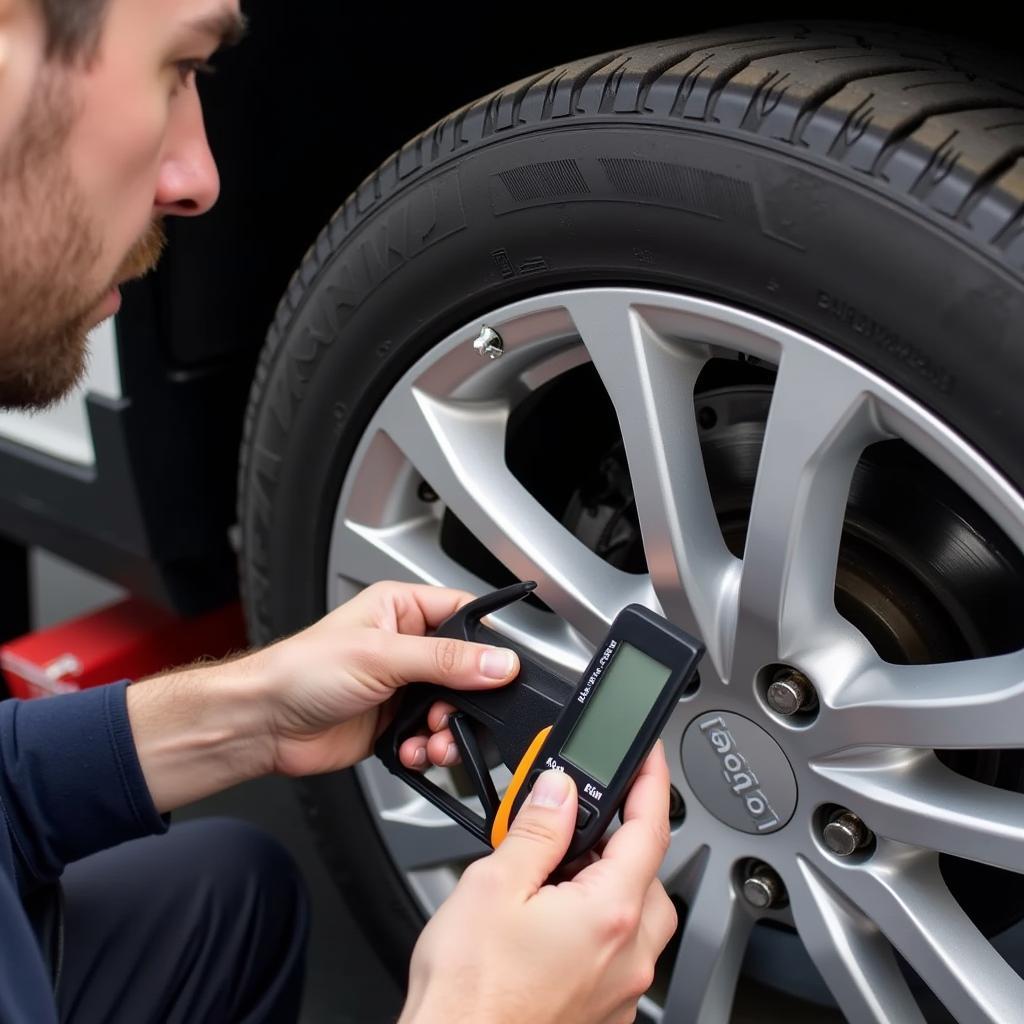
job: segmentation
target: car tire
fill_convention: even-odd
[[[1019,398],[1024,362],[1024,85],[1017,61],[934,37],[871,24],[746,25],[577,60],[517,83],[454,112],[396,152],[347,200],[310,249],[281,302],[255,374],[245,425],[240,474],[241,576],[251,638],[263,644],[301,628],[327,611],[327,560],[334,514],[348,467],[370,419],[394,383],[442,338],[491,309],[560,289],[596,286],[658,288],[727,303],[798,330],[896,386],[981,452],[1016,489],[1024,491],[1024,409]],[[302,781],[302,802],[333,876],[399,977],[424,917],[385,849],[357,776],[348,772]]]

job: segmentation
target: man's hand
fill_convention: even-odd
[[[652,983],[655,962],[676,929],[677,913],[656,875],[669,843],[669,775],[661,742],[648,758],[626,801],[623,826],[610,838],[599,860],[583,868],[571,881],[545,884],[567,849],[575,826],[577,802],[573,781],[564,773],[546,772],[539,779],[503,843],[494,853],[469,866],[454,892],[423,931],[412,958],[408,1000],[399,1024],[452,1024],[471,1021],[489,1024],[624,1024],[635,1019],[638,999]]]
[[[411,682],[430,682],[457,689],[485,689],[507,684],[519,671],[518,659],[512,650],[424,636],[474,597],[464,591],[381,582],[327,615],[323,620],[265,652],[274,674],[280,681],[273,691],[271,730],[274,740],[274,771],[295,777],[349,767],[370,754],[375,740],[390,721],[393,709],[389,701],[399,687]],[[411,765],[424,763],[413,753],[409,759]]]
[[[127,693],[129,718],[143,772],[157,808],[163,813],[247,779],[274,772],[297,776],[346,768],[372,753],[372,744],[391,719],[390,698],[407,682],[431,682],[462,690],[503,686],[519,672],[518,660],[511,650],[423,636],[473,598],[467,592],[431,587],[381,582],[372,586],[312,626],[265,649],[224,663],[185,669],[129,686]],[[408,764],[418,764],[416,752],[410,751]]]

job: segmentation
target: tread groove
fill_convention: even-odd
[[[952,100],[945,103],[937,103],[926,111],[922,111],[893,131],[875,159],[870,172],[872,176],[877,176],[899,147],[934,117],[947,114],[971,112],[985,109],[992,105],[980,103],[976,100],[966,100],[958,101]]]

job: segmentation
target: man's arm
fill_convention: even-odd
[[[0,704],[0,830],[0,869],[10,868],[22,893],[58,877],[65,864],[125,840],[165,830],[167,826],[154,807],[135,752],[126,703],[126,682],[38,701],[5,701]]]
[[[143,681],[128,688],[128,707],[136,750],[154,803],[162,813],[248,779],[275,772],[293,776],[316,774],[348,767],[370,754],[373,743],[388,721],[390,697],[406,682],[432,682],[455,688],[477,689],[506,685],[518,672],[518,661],[511,651],[446,639],[423,636],[473,597],[463,591],[385,583],[375,585],[307,629],[258,652],[214,666],[203,666]]]
[[[306,630],[263,650],[217,664],[194,667],[130,685],[124,682],[37,701],[0,702],[0,869],[11,863],[22,891],[59,876],[65,864],[125,840],[166,830],[166,812],[239,782],[272,772],[301,775],[345,768],[368,755],[386,720],[388,699],[407,681],[426,681],[467,688],[504,685],[519,669],[512,652],[423,636],[472,596],[460,591],[379,583]]]
[[[134,744],[151,798],[161,814],[273,770],[273,750],[268,724],[269,690],[274,682],[257,654],[217,664],[179,671],[136,683],[127,689],[127,704]]]

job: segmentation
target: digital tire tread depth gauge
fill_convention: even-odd
[[[575,780],[579,799],[578,826],[563,862],[568,863],[590,849],[602,837],[624,801],[632,782],[679,700],[695,680],[703,644],[639,604],[624,607],[575,686],[531,659],[515,643],[480,623],[482,618],[529,594],[537,584],[526,581],[478,598],[444,622],[433,635],[516,649],[521,670],[514,682],[491,691],[457,691],[429,684],[407,686],[394,720],[378,740],[374,751],[389,769],[482,841],[497,848],[539,774],[548,768],[564,771]],[[448,721],[465,769],[486,814],[484,818],[422,773],[403,767],[397,753],[404,740],[425,730],[427,711],[439,700],[457,708]],[[514,775],[503,797],[498,796],[489,773],[498,756]]]

